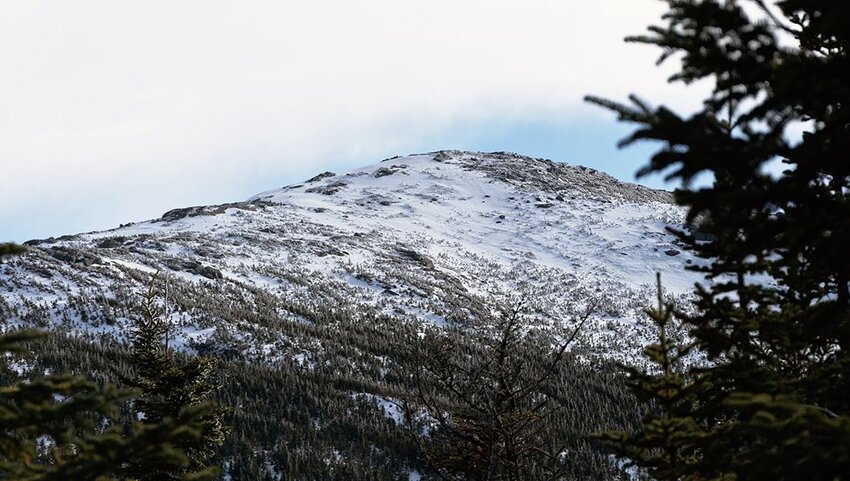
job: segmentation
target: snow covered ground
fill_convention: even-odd
[[[682,269],[697,260],[678,246],[665,227],[682,224],[684,214],[668,193],[625,183],[591,169],[510,154],[446,151],[391,159],[343,174],[321,174],[305,182],[262,193],[240,203],[171,210],[159,219],[129,224],[110,230],[32,242],[29,254],[0,266],[0,310],[14,324],[47,325],[86,335],[98,334],[120,337],[131,313],[121,303],[137,297],[152,272],[171,278],[176,344],[191,349],[233,348],[267,362],[290,359],[309,367],[319,346],[279,335],[279,323],[308,322],[344,315],[367,320],[380,315],[406,322],[446,323],[460,315],[480,315],[498,303],[513,304],[524,298],[529,320],[567,329],[572,319],[590,303],[599,301],[592,319],[581,334],[575,347],[588,355],[630,359],[651,336],[640,313],[653,299],[655,272],[662,272],[665,289],[673,296],[686,295],[700,276]]]

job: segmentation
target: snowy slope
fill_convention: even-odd
[[[639,311],[650,302],[656,270],[663,273],[665,288],[674,295],[687,293],[699,277],[682,269],[696,260],[677,246],[665,227],[683,222],[683,212],[672,204],[671,194],[625,183],[590,169],[510,154],[446,151],[391,159],[343,174],[323,173],[305,182],[258,194],[245,202],[171,210],[159,219],[131,224],[112,230],[32,242],[29,254],[0,266],[0,308],[17,324],[45,325],[87,335],[120,336],[131,313],[119,306],[136,298],[152,272],[167,273],[172,294],[172,319],[179,329],[178,343],[195,350],[232,350],[272,362],[287,357],[307,364],[321,347],[280,334],[282,324],[332,321],[340,316],[365,322],[380,316],[402,322],[445,323],[488,312],[496,302],[512,305],[523,298],[530,322],[548,323],[559,329],[591,302],[599,301],[592,323],[582,332],[577,348],[588,354],[625,359],[631,357],[649,336]]]

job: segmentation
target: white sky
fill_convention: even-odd
[[[581,103],[583,95],[590,93],[621,99],[633,91],[656,102],[688,106],[701,97],[692,91],[664,85],[671,68],[654,68],[655,48],[623,44],[622,38],[657,22],[665,4],[656,0],[450,0],[150,1],[8,1],[0,2],[0,238],[24,239],[113,226],[119,222],[152,217],[179,205],[234,201],[329,168],[340,170],[380,160],[384,155],[403,154],[454,127],[518,117],[523,119],[596,116],[615,122],[611,116]]]

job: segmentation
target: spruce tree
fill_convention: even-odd
[[[118,421],[120,407],[132,393],[96,383],[81,377],[65,375],[51,375],[15,382],[7,364],[10,356],[26,356],[34,343],[46,335],[32,331],[12,330],[0,334],[0,368],[4,371],[0,377],[6,380],[0,387],[0,479],[28,481],[98,481],[132,479],[126,469],[131,464],[171,463],[182,466],[188,463],[187,457],[173,446],[199,437],[198,423],[201,413],[197,410],[186,410],[179,415],[156,424],[142,425],[136,422],[124,427]],[[4,243],[0,248],[0,259],[23,251],[19,246]]]
[[[699,457],[699,443],[707,433],[694,419],[693,413],[706,386],[704,378],[689,376],[683,369],[693,348],[692,344],[682,345],[673,340],[668,333],[674,321],[674,305],[664,301],[660,273],[657,277],[657,307],[645,311],[656,329],[657,341],[644,348],[644,353],[649,363],[645,370],[625,363],[620,366],[627,374],[629,386],[639,399],[652,407],[642,421],[642,428],[635,432],[623,431],[610,431],[596,436],[631,466],[636,466],[655,479],[687,479]]]
[[[223,417],[229,410],[215,406],[207,400],[216,387],[211,378],[213,363],[211,359],[197,356],[182,361],[165,343],[170,327],[156,301],[157,293],[153,278],[150,283],[132,334],[132,360],[133,375],[124,379],[129,386],[139,389],[142,393],[133,404],[134,413],[145,425],[154,425],[175,417],[186,410],[200,409],[202,413],[199,419],[200,437],[175,444],[189,459],[189,464],[165,462],[155,464],[145,463],[134,466],[135,475],[140,480],[157,480],[180,479],[186,475],[212,475],[218,472],[217,467],[211,465],[219,447],[223,444],[227,430],[223,422]]]
[[[649,33],[626,40],[662,47],[661,62],[671,57],[681,58],[681,69],[670,80],[688,83],[706,79],[714,84],[700,111],[685,117],[664,106],[654,107],[632,95],[629,105],[589,96],[588,100],[616,111],[621,120],[639,125],[621,145],[646,140],[663,145],[639,174],[665,173],[667,179],[682,182],[674,194],[678,203],[688,208],[688,220],[701,219],[699,236],[688,228],[674,233],[706,262],[693,268],[706,274],[709,283],[695,288],[697,314],[683,319],[706,363],[689,371],[690,380],[701,385],[696,405],[687,411],[704,435],[695,444],[686,470],[659,474],[660,479],[850,479],[850,264],[845,253],[850,240],[850,2],[823,0],[783,0],[770,3],[758,0],[669,0],[664,25],[650,27]],[[636,457],[637,465],[651,466],[650,458]],[[708,178],[708,186],[693,182]]]
[[[556,372],[562,368],[569,346],[592,311],[592,305],[583,316],[574,323],[576,327],[553,347],[552,338],[528,325],[521,313],[521,308],[503,309],[496,315],[475,321],[471,328],[426,329],[423,336],[410,339],[412,360],[417,367],[410,373],[416,384],[416,395],[404,402],[404,411],[408,429],[432,469],[443,480],[490,480],[518,481],[534,479],[564,479],[572,462],[563,442],[555,436],[556,414],[561,412],[560,399],[548,386]]]

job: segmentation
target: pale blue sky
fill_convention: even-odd
[[[237,201],[262,191],[299,181],[324,170],[345,171],[395,155],[453,148],[484,151],[503,150],[590,166],[627,181],[648,156],[647,146],[617,151],[615,142],[627,132],[611,115],[581,102],[586,93],[621,99],[632,93],[682,109],[693,109],[702,93],[664,82],[674,66],[654,67],[656,52],[650,47],[623,44],[622,38],[658,20],[664,4],[655,0],[462,0],[313,0],[254,0],[246,3],[221,0],[152,0],[148,2],[81,0],[73,2],[1,2],[0,10],[0,169],[0,240],[18,241],[114,227],[121,223],[154,218],[175,207]],[[643,182],[659,187],[657,178]]]
[[[513,151],[528,155],[588,166],[608,173],[622,180],[634,181],[634,173],[645,161],[653,150],[648,144],[618,151],[616,143],[629,129],[615,122],[613,118],[580,121],[567,117],[534,121],[516,122],[504,118],[457,124],[412,142],[408,150],[388,150],[370,157],[338,155],[325,162],[317,163],[316,169],[291,171],[281,164],[281,168],[247,171],[211,189],[184,189],[141,197],[142,207],[134,211],[135,217],[129,216],[123,203],[114,199],[114,189],[103,189],[108,195],[99,195],[96,183],[80,193],[80,199],[48,199],[21,206],[20,210],[7,212],[0,224],[0,229],[5,239],[20,242],[31,239],[117,227],[121,223],[157,217],[167,210],[175,207],[221,203],[243,200],[256,193],[303,180],[308,176],[323,170],[341,171],[376,162],[386,157],[444,149],[487,151]],[[657,177],[640,180],[642,184],[657,188],[665,188],[664,182]],[[128,175],[117,190],[139,188]],[[240,162],[235,158],[221,158],[220,162]]]

